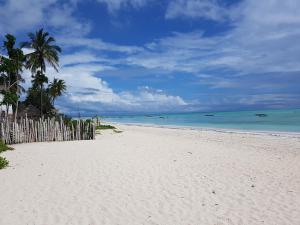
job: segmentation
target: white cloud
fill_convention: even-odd
[[[202,18],[210,20],[221,21],[225,20],[229,17],[228,10],[223,6],[221,6],[217,0],[175,0],[170,2],[167,8],[165,17],[168,19],[181,18]]]
[[[243,105],[265,105],[266,103],[271,107],[277,108],[276,107],[276,106],[281,107],[286,105],[287,103],[291,105],[297,105],[298,103],[298,95],[292,94],[281,93],[277,93],[275,94],[258,94],[243,96],[237,99],[236,103]]]
[[[126,99],[127,101],[132,103],[133,105],[141,107],[145,109],[157,111],[158,110],[162,110],[161,107],[164,107],[169,109],[173,107],[182,106],[188,105],[187,104],[182,98],[178,96],[174,96],[166,94],[164,91],[150,88],[147,86],[143,86],[145,87],[139,87],[137,93],[125,92],[121,92],[120,95],[122,99]]]
[[[107,8],[110,13],[114,13],[122,8],[130,7],[135,8],[137,9],[142,7],[146,5],[150,0],[97,0],[97,2],[106,4],[107,6]]]
[[[88,51],[79,51],[72,54],[66,54],[61,57],[60,61],[60,65],[63,66],[71,65],[76,64],[81,64],[95,62],[102,62],[101,58],[96,56],[97,55],[93,53]]]
[[[143,50],[143,48],[135,46],[126,46],[118,45],[102,41],[101,39],[92,38],[76,37],[68,37],[62,36],[58,38],[59,42],[65,47],[73,47],[77,48],[81,47],[88,48],[92,50],[97,50],[116,52],[126,53],[130,53],[132,54]]]
[[[61,57],[62,65],[58,74],[50,67],[47,73],[51,82],[54,77],[65,80],[68,88],[67,97],[63,98],[64,103],[58,105],[61,105],[60,109],[70,113],[79,105],[84,105],[95,111],[104,111],[109,109],[113,111],[141,111],[145,112],[149,111],[153,112],[162,110],[163,106],[163,111],[172,110],[184,107],[188,105],[181,97],[170,95],[161,90],[152,89],[148,87],[141,87],[136,90],[116,92],[109,85],[109,84],[99,77],[103,71],[112,70],[116,68],[97,62],[98,58],[94,55],[87,52],[77,52],[77,53],[66,55]],[[80,59],[84,59],[82,63],[78,63]]]
[[[91,28],[90,24],[88,22],[79,20],[72,14],[76,8],[76,2],[71,0],[67,1],[63,3],[59,0],[7,0],[0,3],[0,33],[13,33],[21,31],[26,31],[34,29],[41,27],[51,27],[56,29],[63,30],[65,34],[75,35],[83,35],[89,32]]]
[[[46,27],[55,28],[58,34],[63,31],[65,35],[78,36],[83,36],[89,33],[92,27],[89,21],[80,19],[74,15],[74,13],[79,3],[84,2],[84,0],[64,0],[66,1],[58,0],[4,0],[0,2],[0,33],[15,33],[21,31],[26,31],[39,28],[40,27]],[[92,0],[96,2],[106,4],[109,12],[114,13],[120,9],[129,7],[138,9],[146,5],[150,0]]]
[[[261,2],[246,0],[234,8],[234,13],[230,11],[230,14],[235,14],[234,28],[217,36],[205,36],[202,31],[196,31],[188,33],[175,33],[169,37],[162,38],[146,45],[146,50],[135,55],[128,57],[128,63],[134,65],[139,65],[149,69],[157,68],[172,71],[180,71],[194,73],[196,74],[205,70],[229,69],[236,73],[244,74],[255,73],[290,72],[300,71],[300,66],[299,62],[300,54],[300,47],[298,43],[300,36],[300,1],[294,0],[281,1],[279,0],[268,0]]]
[[[0,7],[0,16],[1,20],[0,27],[0,33],[9,32],[13,32],[28,28],[39,24],[43,17],[43,12],[44,8],[49,7],[53,1],[46,1],[42,3],[41,1],[37,1],[31,0],[33,1],[19,0],[10,0],[3,3]]]
[[[215,39],[203,38],[203,32],[193,32],[184,34],[182,33],[174,33],[174,35],[169,37],[160,39],[146,45],[147,48],[143,51],[137,54],[129,56],[127,60],[129,64],[142,66],[149,69],[157,69],[155,68],[171,71],[197,72],[204,67],[207,66],[207,62],[209,61],[209,57],[213,58],[215,49],[217,43]]]
[[[71,36],[69,35],[76,36],[82,36],[90,32],[91,28],[91,24],[88,22],[84,20],[78,20],[73,14],[76,9],[76,5],[70,3],[68,4],[64,4],[48,9],[46,14],[47,24],[49,26],[59,29],[66,35]]]

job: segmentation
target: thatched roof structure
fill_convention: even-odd
[[[27,115],[28,118],[39,118],[40,116],[40,110],[36,107],[32,105],[30,105],[26,106],[25,104],[21,104],[19,105],[18,114],[18,118],[24,117],[23,118]]]

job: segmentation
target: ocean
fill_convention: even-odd
[[[160,114],[128,116],[109,116],[103,117],[103,120],[107,122],[111,122],[131,124],[137,124],[177,126],[200,128],[225,129],[235,130],[256,131],[265,131],[288,132],[300,132],[300,109],[289,109],[285,110],[268,110],[250,111],[228,112],[216,112],[202,113],[202,112],[167,114]]]

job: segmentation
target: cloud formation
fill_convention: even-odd
[[[111,111],[128,112],[132,111],[141,112],[177,111],[179,110],[183,110],[187,104],[181,97],[170,95],[161,90],[153,89],[147,86],[140,87],[136,90],[125,90],[117,92],[112,89],[107,82],[100,78],[102,71],[115,69],[117,68],[102,65],[101,63],[97,63],[97,57],[87,52],[78,52],[76,53],[62,56],[60,72],[56,73],[52,68],[48,73],[51,81],[54,77],[64,79],[68,85],[68,95],[58,101],[58,105],[68,105],[68,107],[61,107],[65,112],[74,114],[79,106],[82,112],[86,114],[90,111],[94,113]],[[85,59],[79,63],[78,62],[81,57]]]
[[[156,68],[196,73],[205,70],[221,68],[227,68],[240,73],[259,73],[282,72],[291,72],[300,71],[299,56],[300,58],[300,46],[297,44],[300,37],[300,32],[298,28],[300,27],[300,1],[290,0],[285,1],[271,0],[266,0],[259,4],[252,1],[245,1],[238,5],[239,15],[234,22],[234,28],[217,36],[207,37],[203,31],[196,31],[188,33],[175,33],[171,36],[162,38],[146,45],[149,48],[138,54],[128,58],[129,63],[140,65],[149,68]],[[192,4],[194,1],[183,1],[187,4]],[[179,7],[183,12],[187,12],[184,7]],[[202,4],[207,1],[195,1]],[[208,1],[211,5],[215,1]],[[201,11],[197,15],[201,16]]]
[[[7,0],[0,4],[0,16],[1,20],[0,25],[0,32],[5,33],[9,32],[14,33],[20,31],[27,31],[41,26],[46,27],[54,28],[64,32],[64,33],[72,35],[76,35],[80,34],[82,35],[86,34],[90,32],[91,26],[89,22],[85,21],[79,19],[73,15],[74,12],[77,8],[77,1],[71,0],[64,1],[58,0],[42,0],[44,1],[36,0]]]
[[[229,105],[233,102],[240,107],[252,105],[267,105],[274,107],[292,104],[299,105],[299,94],[294,84],[299,82],[300,66],[300,46],[298,42],[300,38],[300,0],[269,0],[259,1],[245,0],[232,4],[216,0],[173,0],[156,6],[165,7],[161,17],[165,23],[169,23],[192,21],[206,21],[220,25],[226,24],[228,28],[212,35],[207,33],[205,29],[194,28],[184,32],[174,31],[142,44],[119,44],[91,35],[94,28],[91,21],[74,16],[83,0],[46,0],[42,1],[34,0],[5,0],[0,6],[0,32],[15,32],[32,30],[40,26],[45,26],[60,35],[55,35],[65,51],[61,59],[61,71],[57,74],[53,71],[48,72],[50,76],[55,76],[66,80],[69,87],[68,95],[57,102],[63,111],[71,111],[79,104],[90,110],[104,109],[114,111],[135,111],[184,110],[208,110]],[[187,99],[175,93],[169,94],[165,91],[150,88],[147,82],[134,88],[118,90],[106,81],[103,75],[112,73],[124,75],[128,71],[138,71],[138,76],[190,76],[193,81],[190,87],[198,85],[200,94],[194,93],[193,98]],[[118,13],[125,9],[138,11],[147,7],[156,0],[94,0],[96,4],[105,5],[110,15],[116,20]]]
[[[123,8],[131,7],[135,9],[138,9],[144,6],[149,2],[152,0],[96,0],[97,2],[102,3],[106,5],[109,12],[112,13],[117,13],[115,12]]]
[[[191,18],[196,19],[203,18],[209,20],[219,21],[223,21],[229,18],[230,17],[229,10],[224,6],[220,5],[219,1],[215,0],[173,0],[175,1],[170,1],[170,2],[167,8],[165,17],[168,19],[181,18]]]

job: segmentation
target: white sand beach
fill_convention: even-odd
[[[300,225],[300,137],[285,136],[277,136],[266,134],[226,133],[221,132],[119,125],[118,128],[125,132],[117,133],[107,130],[94,141],[82,141],[22,144],[14,146],[15,150],[2,153],[10,162],[10,167],[0,171],[0,225],[144,225],[254,225],[258,224],[273,225]]]

